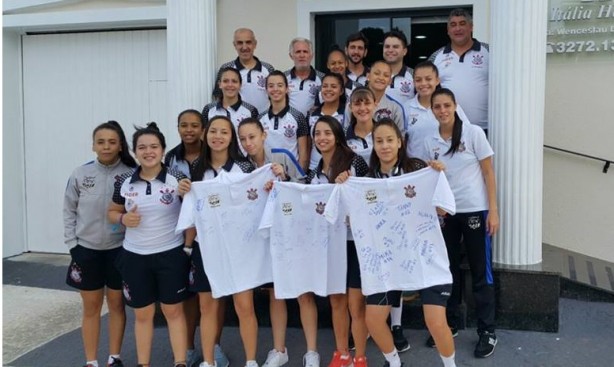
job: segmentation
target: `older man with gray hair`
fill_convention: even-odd
[[[285,72],[288,82],[290,101],[290,105],[306,116],[313,108],[322,83],[323,73],[314,69],[311,65],[313,57],[313,45],[311,41],[305,38],[297,37],[290,42],[289,49],[289,55],[295,66]]]

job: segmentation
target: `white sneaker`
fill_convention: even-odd
[[[308,351],[303,357],[303,366],[306,367],[319,367],[320,365],[320,354],[314,351]]]
[[[205,361],[204,361],[200,363],[199,366],[200,367],[214,367],[216,366],[215,362],[214,365],[211,365],[209,364]]]
[[[285,352],[280,352],[274,349],[273,349],[268,352],[267,358],[262,367],[279,367],[285,365],[289,360],[287,349],[283,351]]]
[[[245,367],[259,367],[257,362],[253,360],[249,360],[251,361],[247,361]]]

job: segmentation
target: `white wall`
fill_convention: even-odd
[[[614,213],[614,166],[610,167],[609,173],[602,174],[603,163],[545,149],[544,156],[543,242],[608,261],[614,262]],[[568,63],[548,62],[547,69],[546,102],[544,144],[608,159],[614,161],[614,119],[612,115],[612,86],[614,82],[614,62],[576,63],[572,61]]]
[[[24,197],[25,193],[23,131],[23,120],[21,106],[22,90],[20,84],[21,79],[20,66],[21,42],[19,34],[8,31],[3,31],[3,104],[2,108],[3,112],[2,132],[3,166],[2,178],[3,182],[3,197],[2,201],[3,209],[3,221],[2,256],[6,257],[18,254],[24,251],[25,240],[24,212],[25,204]]]

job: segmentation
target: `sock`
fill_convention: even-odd
[[[394,348],[392,352],[388,353],[383,353],[384,357],[385,357],[386,361],[388,361],[390,367],[400,367],[401,365],[401,361],[396,348]]]
[[[118,354],[111,354],[113,355],[109,355],[108,362],[106,363],[110,364],[114,362],[114,358],[115,359],[119,360],[120,359],[120,355]]]
[[[445,367],[456,367],[455,360],[455,353],[454,353],[448,357],[444,357],[443,355],[440,355],[441,358]]]
[[[392,307],[390,312],[391,324],[391,329],[395,326],[399,326],[401,325],[402,313],[402,306],[398,306],[400,307]]]
[[[90,365],[94,367],[99,367],[98,361],[96,360],[92,360],[94,361],[88,361],[87,360],[86,365]]]
[[[258,363],[254,360],[248,360],[247,362],[246,360],[246,365],[244,366],[249,367],[258,367]]]

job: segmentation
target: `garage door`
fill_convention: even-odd
[[[111,119],[119,121],[126,131],[127,136],[132,136],[133,124],[142,125],[149,121],[163,122],[162,129],[168,132],[166,104],[166,39],[164,30],[137,31],[31,35],[23,36],[24,121],[26,182],[26,218],[27,238],[25,250],[48,252],[68,252],[63,240],[62,206],[64,190],[69,176],[74,168],[93,159],[91,132],[96,125]]]

